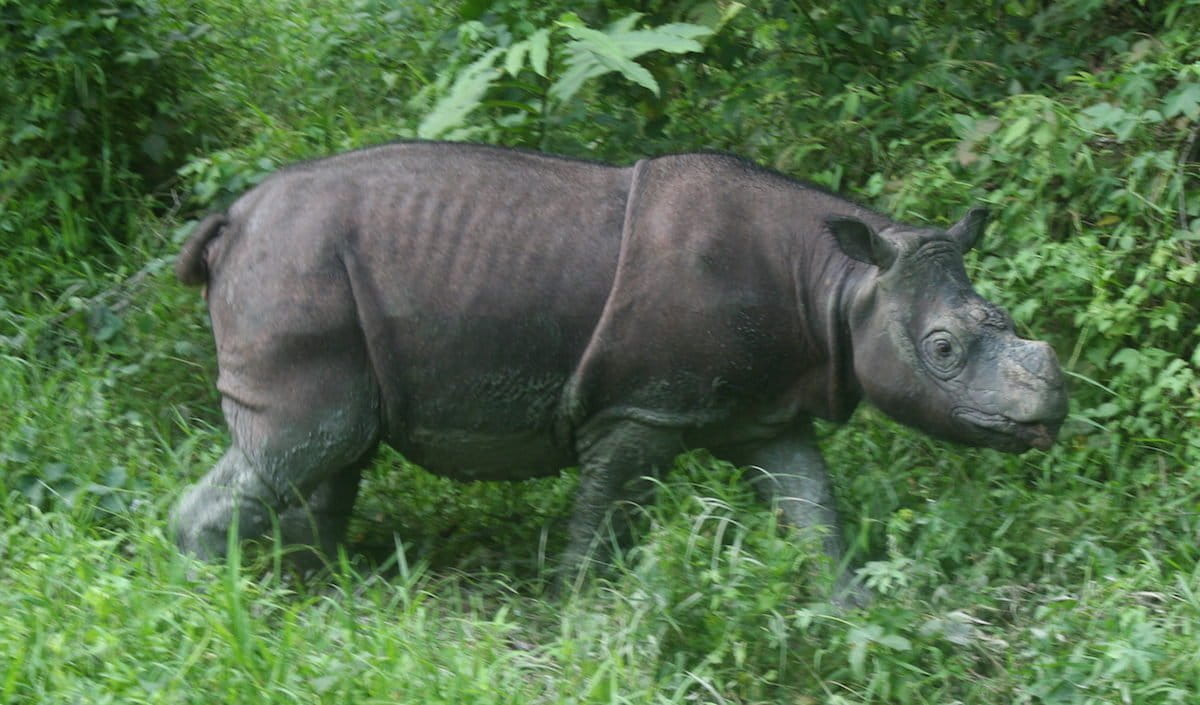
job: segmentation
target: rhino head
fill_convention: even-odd
[[[962,255],[978,243],[988,218],[986,209],[974,208],[947,230],[891,226],[878,231],[860,220],[845,216],[826,221],[844,254],[875,267],[867,269],[850,298],[848,314],[855,375],[867,399],[893,418],[943,439],[1012,452],[1050,448],[1067,411],[1068,400],[1062,373],[1052,348],[1046,343],[1017,337],[1010,315],[978,294],[967,279]]]

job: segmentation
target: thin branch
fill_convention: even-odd
[[[1179,180],[1177,218],[1180,230],[1186,232],[1188,229],[1186,189],[1187,183],[1187,166],[1193,162],[1193,154],[1197,144],[1197,139],[1200,134],[1200,123],[1196,123],[1193,127],[1181,148],[1177,165]],[[1187,264],[1191,264],[1195,261],[1192,252],[1192,243],[1187,240],[1180,240],[1183,244],[1183,256]]]

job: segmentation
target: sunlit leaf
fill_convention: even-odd
[[[1200,83],[1185,83],[1164,98],[1163,107],[1164,117],[1171,118],[1182,114],[1191,120],[1200,119]]]
[[[530,48],[530,43],[529,40],[518,42],[510,46],[506,54],[504,68],[506,73],[512,76],[516,76],[520,71],[526,55]]]
[[[543,77],[547,77],[549,53],[549,47],[550,31],[546,27],[537,31],[529,38],[530,52],[529,56],[531,65],[535,73]]]
[[[418,137],[431,139],[443,136],[464,123],[467,116],[480,105],[487,91],[498,77],[500,72],[494,65],[497,58],[503,50],[498,47],[489,51],[458,74],[449,91],[424,118],[418,128]]]

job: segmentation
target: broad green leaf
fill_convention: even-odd
[[[1164,99],[1163,108],[1163,113],[1166,118],[1172,118],[1178,115],[1183,115],[1194,121],[1200,118],[1200,83],[1187,83],[1181,85]]]
[[[865,677],[865,662],[868,646],[879,634],[883,630],[877,625],[868,625],[864,627],[858,627],[851,629],[847,636],[847,641],[852,645],[848,659],[853,673],[860,678]]]
[[[714,32],[718,31],[737,16],[741,11],[745,9],[746,5],[740,2],[732,2],[725,6],[714,28]]]
[[[1004,132],[1001,141],[1001,146],[1009,146],[1021,139],[1028,131],[1032,124],[1030,118],[1026,116],[1022,116],[1010,125]]]
[[[568,27],[582,27],[586,26],[582,19],[574,12],[566,12],[559,17],[556,22],[559,26]]]
[[[1140,364],[1142,357],[1142,353],[1133,348],[1123,348],[1113,355],[1110,362],[1114,365],[1119,365],[1126,368],[1132,367]]]
[[[1113,129],[1128,118],[1127,112],[1120,107],[1107,102],[1103,102],[1091,106],[1081,111],[1081,115],[1084,119],[1084,126],[1089,129],[1098,130]]]
[[[530,45],[529,54],[530,62],[533,69],[537,74],[543,77],[547,77],[549,53],[549,43],[550,33],[548,28],[544,28],[535,32],[528,40]]]
[[[893,650],[898,651],[909,651],[911,648],[911,642],[905,637],[895,634],[887,634],[875,639],[876,642]]]
[[[510,46],[506,54],[504,68],[506,73],[513,77],[517,76],[524,62],[525,57],[530,48],[530,40],[526,40],[517,42]]]
[[[866,640],[853,642],[848,658],[849,664],[854,675],[860,679],[865,678],[865,661],[868,643]]]

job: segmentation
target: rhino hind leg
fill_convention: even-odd
[[[365,458],[321,483],[306,499],[284,510],[279,516],[279,529],[283,545],[311,548],[293,553],[290,557],[294,564],[302,570],[319,569],[328,560],[335,559],[339,546],[344,538],[358,493],[363,468],[367,462]]]
[[[839,572],[833,595],[834,602],[846,606],[863,606],[870,602],[870,594],[861,584],[853,579],[853,573],[844,566],[846,547],[826,465],[810,427],[805,427],[767,441],[760,441],[724,449],[718,455],[745,469],[745,478],[752,486],[761,501],[777,510],[786,524],[802,529],[819,528],[824,529],[823,548]]]
[[[204,478],[187,489],[172,509],[170,521],[171,532],[182,551],[210,561],[223,557],[227,549],[228,533],[235,522],[240,536],[261,536],[269,533],[271,527],[270,506],[276,504],[275,493],[262,479],[242,450],[236,445],[229,448]]]
[[[329,387],[314,388],[311,395],[322,403],[297,404],[289,408],[250,409],[227,397],[223,407],[235,442],[207,475],[187,489],[172,511],[171,526],[177,542],[184,551],[205,559],[220,559],[226,554],[230,529],[236,524],[238,541],[272,536],[277,528],[284,546],[312,546],[326,556],[333,556],[345,530],[357,493],[362,468],[370,458],[379,440],[378,395],[370,386],[352,384],[342,388],[344,404],[336,404]],[[312,552],[299,552],[295,564],[302,568],[317,567]]]

